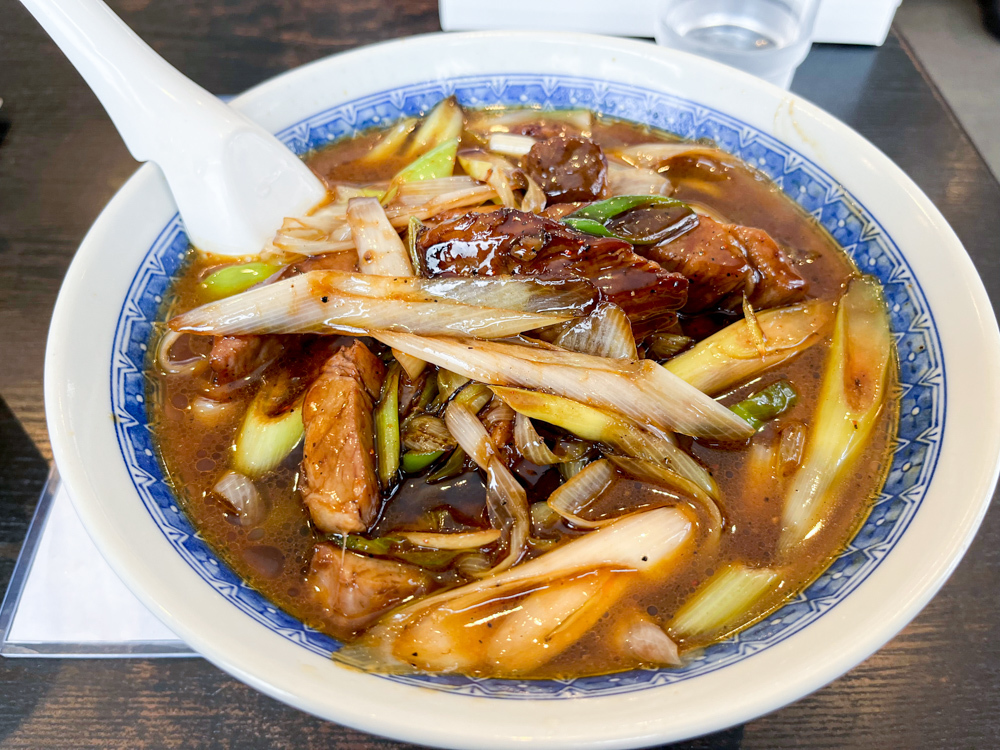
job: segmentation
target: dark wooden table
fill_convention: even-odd
[[[81,238],[102,207],[136,167],[100,105],[62,55],[15,0],[0,0],[0,273],[0,585],[5,588],[47,472],[50,453],[42,405],[43,356],[49,318],[63,274]],[[940,594],[908,628],[875,656],[832,684],[793,705],[741,727],[682,745],[691,748],[987,748],[1000,746],[1000,510],[991,511],[965,560]],[[401,745],[318,720],[258,694],[202,660],[0,660],[0,747],[121,747],[397,747]],[[996,309],[1000,303],[1000,188],[901,37],[893,34],[881,49],[822,46],[812,51],[792,87],[870,138],[917,181],[956,229],[982,275]],[[178,68],[216,94],[237,93],[283,70],[365,43],[439,29],[435,0],[287,0],[262,4],[245,0],[116,0],[111,4],[146,41]]]

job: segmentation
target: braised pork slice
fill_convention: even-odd
[[[636,254],[629,243],[615,238],[597,237],[580,232],[552,219],[507,208],[488,213],[470,213],[440,224],[421,235],[418,244],[425,256],[427,270],[431,276],[450,275],[472,276],[481,275],[521,274],[553,279],[578,279],[588,281],[608,300],[622,307],[634,326],[671,317],[686,301],[687,281],[682,275],[669,272],[656,263]]]
[[[218,383],[227,383],[247,377],[277,358],[282,353],[283,345],[281,337],[261,335],[242,335],[238,336],[214,336],[209,358],[209,362]]]
[[[695,313],[714,307],[739,307],[744,293],[755,308],[762,309],[789,304],[803,299],[808,284],[793,268],[791,262],[765,230],[735,225],[722,224],[702,215],[694,228],[674,239],[641,249],[643,253],[666,269],[681,273],[690,283],[684,312]]]
[[[319,376],[306,393],[303,411],[305,430],[303,468],[304,482],[303,497],[316,527],[325,532],[364,532],[377,515],[380,497],[375,462],[372,412],[385,374],[383,363],[358,340],[352,346],[342,348],[326,361]]]
[[[362,629],[388,610],[411,598],[425,594],[431,587],[431,581],[425,573],[415,566],[388,560],[367,557],[341,548],[329,543],[321,543],[315,546],[308,575],[308,582],[316,601],[322,607],[325,618],[338,630],[356,632]]]

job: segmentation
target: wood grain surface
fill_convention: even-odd
[[[50,454],[42,406],[42,376],[46,331],[58,289],[74,251],[102,207],[136,167],[106,115],[77,74],[16,0],[0,0],[0,247],[0,582],[5,588],[47,471]],[[988,748],[1000,746],[1000,511],[993,510],[956,573],[922,614],[893,641],[851,672],[807,698],[749,724],[678,746],[688,748]],[[117,660],[0,660],[0,748],[403,748],[402,744],[366,735],[307,715],[262,696],[201,659]],[[966,246],[986,284],[996,310],[1000,297],[1000,188],[901,38],[894,33],[880,49],[825,46],[812,50],[792,88],[847,122],[895,160],[939,206]],[[283,70],[359,45],[438,29],[437,6],[432,0],[286,0],[264,3],[247,0],[116,0],[110,4],[152,46],[178,68],[216,94],[235,94]]]

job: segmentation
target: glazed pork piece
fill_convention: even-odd
[[[309,586],[326,619],[338,630],[358,632],[393,607],[411,598],[423,595],[432,587],[429,576],[416,566],[388,560],[367,557],[341,548],[329,543],[322,543],[315,546],[307,579]]]
[[[666,269],[682,274],[689,282],[688,296],[682,312],[696,313],[717,307],[734,309],[740,306],[744,292],[754,309],[762,309],[786,305],[802,300],[807,290],[807,282],[795,271],[786,255],[764,230],[731,224],[722,224],[706,216],[700,216],[696,226],[675,239],[642,249],[643,253]]]
[[[209,362],[218,383],[223,384],[248,377],[260,368],[277,358],[283,352],[284,344],[278,337],[251,335],[239,336],[214,336]]]
[[[542,188],[550,202],[557,203],[598,200],[607,196],[608,184],[608,168],[606,159],[600,147],[589,139],[580,136],[558,135],[536,142],[524,159],[524,167],[528,175]]]
[[[472,212],[438,225],[421,235],[418,245],[425,256],[427,269],[432,276],[456,275],[465,276],[511,274],[553,279],[580,279],[590,282],[605,299],[620,306],[636,327],[655,328],[659,322],[667,322],[686,301],[687,281],[682,275],[665,270],[657,263],[637,255],[629,243],[615,238],[597,237],[576,231],[553,219],[505,208],[486,213]]]
[[[304,479],[303,498],[316,527],[325,532],[365,532],[377,514],[380,503],[379,486],[376,475],[372,413],[385,373],[383,363],[357,340],[352,346],[343,348],[327,360],[320,375],[307,392],[303,410],[303,421],[305,426],[304,453],[302,465]]]

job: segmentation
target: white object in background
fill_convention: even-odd
[[[154,161],[164,172],[192,243],[201,250],[220,255],[238,256],[256,254],[269,242],[285,217],[305,214],[325,197],[326,191],[314,174],[272,135],[178,72],[139,38],[100,0],[21,0],[73,64],[103,104],[133,156],[140,161]]]
[[[440,22],[445,31],[500,29],[578,31],[620,36],[653,37],[656,0],[578,0],[506,0],[502,4],[491,0],[439,0]],[[884,42],[900,0],[822,0],[815,24],[813,42],[873,45],[880,45]]]
[[[812,36],[819,0],[658,0],[655,23],[655,36],[658,44],[709,58],[742,70],[785,89],[790,85],[796,69],[806,57],[812,42]]]
[[[65,483],[60,483],[45,518],[36,518],[35,523],[45,523],[40,538],[29,561],[30,565],[5,639],[4,656],[124,656],[136,654],[193,655],[189,649],[136,599],[102,558],[76,515]]]

